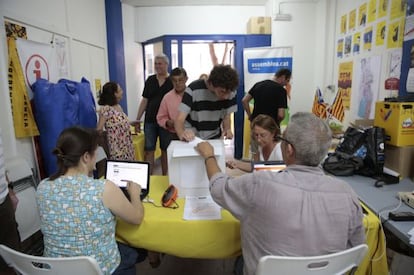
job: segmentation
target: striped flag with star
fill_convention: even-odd
[[[318,88],[317,88],[315,93],[314,100],[312,108],[312,113],[313,113],[317,116],[324,119],[325,118],[327,117],[327,113],[326,112],[327,108],[327,104],[324,102],[322,93],[320,89]]]
[[[344,106],[342,98],[342,92],[340,91],[338,91],[335,98],[333,103],[329,110],[330,115],[334,117],[340,121],[343,122],[345,114],[344,110]]]

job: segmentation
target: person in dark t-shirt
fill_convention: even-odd
[[[274,119],[278,126],[280,126],[280,122],[285,118],[285,111],[287,108],[287,92],[284,86],[289,83],[292,74],[290,70],[291,69],[283,68],[277,71],[272,79],[264,80],[256,83],[243,98],[242,101],[243,107],[246,112],[249,119],[251,121],[260,114],[268,115]],[[254,141],[254,138],[251,138],[251,151],[252,155],[257,154],[258,146]],[[254,99],[253,111],[250,108],[250,101]]]

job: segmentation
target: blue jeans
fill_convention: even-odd
[[[144,150],[147,151],[155,151],[157,139],[159,136],[160,146],[161,150],[166,151],[168,146],[170,142],[170,135],[168,131],[161,127],[156,123],[151,123],[145,122],[144,125],[144,129],[145,141]]]
[[[145,260],[147,256],[147,252],[145,249],[135,248],[119,242],[117,242],[121,257],[121,261],[119,265],[112,275],[135,275],[137,274],[136,269],[136,264]]]

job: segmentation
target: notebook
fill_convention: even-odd
[[[121,188],[126,196],[129,197],[129,195],[126,189],[128,179],[129,180],[138,183],[141,187],[141,192],[140,196],[141,200],[147,196],[149,192],[150,174],[150,165],[148,162],[136,161],[111,160],[107,160],[106,167],[106,179],[113,181],[115,184]]]
[[[267,171],[278,172],[286,168],[286,166],[284,162],[282,161],[261,161],[259,162],[255,162],[253,165],[253,170],[256,171]]]

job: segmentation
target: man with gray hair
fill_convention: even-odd
[[[159,138],[161,153],[161,162],[163,175],[167,173],[167,156],[166,151],[169,144],[169,132],[158,125],[156,118],[161,102],[165,94],[174,88],[168,72],[169,58],[164,54],[155,55],[154,62],[154,66],[156,74],[149,76],[145,82],[144,88],[136,119],[135,125],[137,128],[144,112],[145,112],[144,126],[145,142],[144,149],[145,155],[144,159],[150,163],[151,175],[153,172],[154,160],[154,156],[157,140]]]
[[[232,213],[240,221],[242,250],[244,261],[244,275],[254,275],[260,257],[267,255],[296,256],[312,256],[333,253],[347,249],[365,242],[364,228],[362,223],[363,215],[357,196],[348,184],[341,180],[324,174],[319,165],[326,155],[331,143],[331,131],[326,123],[311,113],[296,113],[292,117],[284,133],[281,146],[283,158],[288,168],[279,172],[261,171],[246,174],[239,177],[233,178],[223,173],[220,169],[214,157],[214,148],[207,142],[200,142],[196,148],[205,161],[206,169],[210,183],[210,191],[215,202]]]

